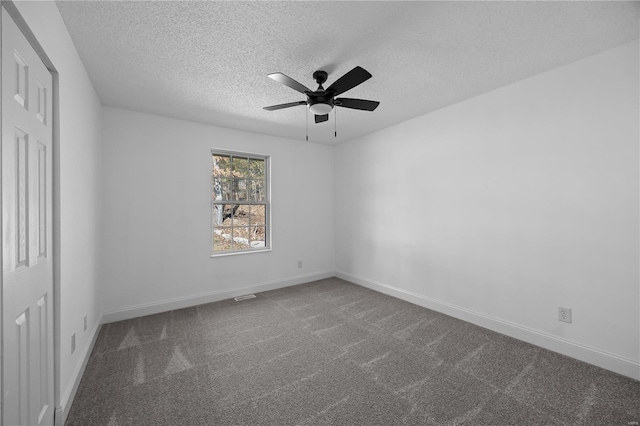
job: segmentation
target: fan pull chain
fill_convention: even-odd
[[[309,140],[308,135],[308,112],[307,108],[305,108],[306,112],[306,141],[308,141]]]
[[[337,137],[337,108],[334,107],[334,137]]]

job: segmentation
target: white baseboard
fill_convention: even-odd
[[[260,283],[245,287],[229,290],[217,291],[146,304],[137,305],[105,313],[103,316],[103,323],[108,323],[174,310],[227,299],[247,294],[261,292],[290,286],[327,278],[335,277],[335,271],[327,271],[296,276],[282,280],[276,280]]]
[[[400,289],[389,285],[355,276],[341,271],[336,271],[336,276],[345,280],[371,289],[451,316],[552,351],[577,359],[640,381],[640,363],[629,359],[538,331],[472,311],[450,304],[432,299],[425,296]]]
[[[89,343],[85,346],[84,350],[80,356],[81,362],[78,363],[72,374],[72,379],[68,387],[61,393],[60,400],[61,398],[60,405],[56,408],[54,417],[55,421],[55,426],[63,426],[65,423],[77,391],[77,390],[94,347],[103,321],[101,316],[90,333]]]

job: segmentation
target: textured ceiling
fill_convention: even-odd
[[[382,102],[375,112],[337,109],[338,138],[334,138],[333,112],[328,122],[315,124],[310,114],[309,127],[310,141],[334,144],[363,135],[560,66],[638,38],[640,7],[638,2],[256,2],[57,1],[57,5],[103,104],[106,105],[272,135],[305,140],[305,106],[270,112],[261,107],[302,100],[305,96],[266,77],[272,72],[282,72],[315,91],[312,72],[320,68],[330,73],[325,87],[358,64],[370,72],[373,78],[345,93],[345,97],[369,99]]]

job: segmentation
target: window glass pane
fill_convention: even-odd
[[[223,193],[224,179],[220,177],[214,175],[213,180],[213,184],[212,199],[215,200],[219,200],[223,199]]]
[[[256,226],[251,228],[251,240],[250,244],[252,248],[261,248],[265,247],[265,227]]]
[[[265,201],[264,186],[264,181],[254,180],[250,182],[249,195],[249,199],[253,201]]]
[[[223,205],[217,204],[213,204],[212,207],[212,222],[214,227],[218,227],[223,225]]]
[[[252,205],[248,207],[250,218],[250,222],[252,226],[265,226],[266,214],[266,206],[262,205]]]
[[[234,248],[237,250],[242,249],[246,249],[250,248],[250,235],[248,227],[233,227],[233,238]]]
[[[231,230],[217,227],[214,227],[213,236],[213,252],[218,252],[230,250],[232,249],[231,234]]]
[[[250,177],[253,179],[264,180],[265,176],[265,161],[261,159],[249,159],[249,165]]]
[[[220,176],[230,176],[231,172],[231,164],[230,157],[225,155],[213,155],[213,175]]]
[[[227,227],[234,226],[235,222],[235,216],[239,207],[238,205],[224,204],[223,207],[222,221],[223,219],[222,225]]]
[[[233,216],[233,223],[234,227],[237,226],[247,226],[249,219],[248,211],[249,205],[234,205],[235,210]]]
[[[232,160],[232,172],[234,177],[246,178],[248,175],[249,160],[247,158],[243,158],[233,157]]]
[[[221,196],[223,200],[232,200],[233,198],[233,191],[232,193],[233,185],[233,179],[231,178],[226,178],[226,177],[220,179],[221,187]]]
[[[249,200],[253,200],[253,182],[252,180],[248,180],[246,181],[247,195],[247,199]]]
[[[232,200],[247,200],[247,193],[248,195],[247,186],[247,182],[245,179],[241,179],[233,178],[233,191]]]

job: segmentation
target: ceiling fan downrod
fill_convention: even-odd
[[[328,73],[322,70],[318,70],[313,73],[313,78],[316,82],[319,85],[318,90],[325,90],[322,86],[323,83],[325,83],[328,77]]]

